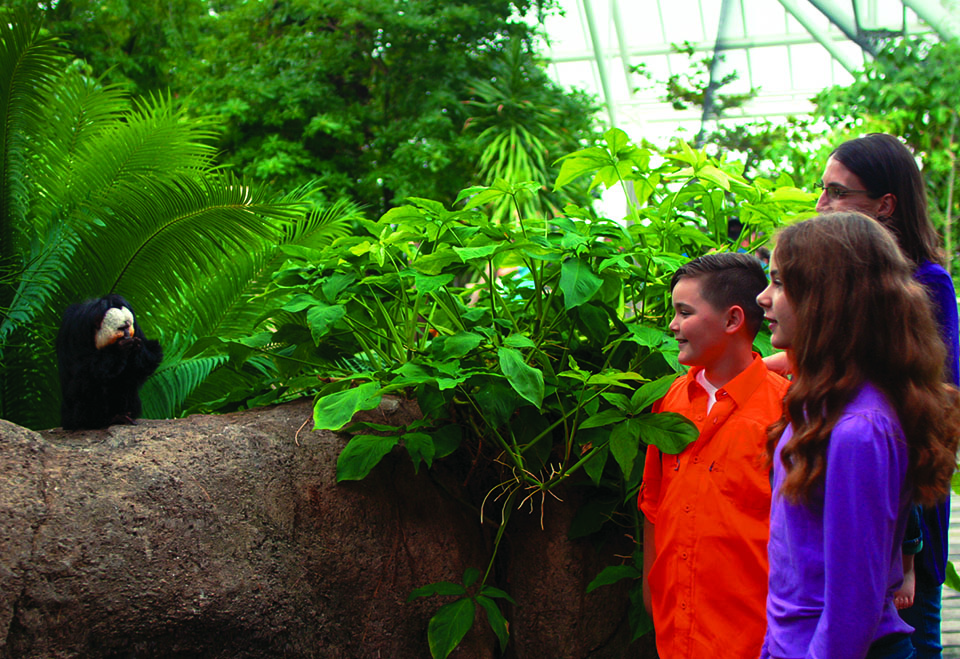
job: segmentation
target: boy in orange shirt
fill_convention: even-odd
[[[648,447],[638,504],[644,515],[644,604],[653,617],[659,656],[671,659],[702,657],[738,659],[758,656],[764,639],[768,564],[767,549],[771,487],[765,456],[767,426],[780,418],[788,381],[770,371],[751,347],[764,316],[755,298],[768,284],[760,261],[747,254],[721,253],[705,255],[684,265],[672,276],[674,318],[669,327],[679,344],[679,361],[693,368],[678,378],[653,410],[681,413],[697,425],[701,435],[678,455],[665,455],[652,445]]]

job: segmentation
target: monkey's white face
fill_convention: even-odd
[[[134,317],[129,308],[111,308],[105,313],[95,337],[95,346],[99,350],[121,339],[133,336],[134,326]]]

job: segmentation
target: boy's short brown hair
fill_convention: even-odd
[[[725,310],[733,306],[740,306],[744,311],[747,329],[753,337],[757,334],[761,326],[764,313],[756,299],[767,285],[767,278],[760,260],[750,253],[712,253],[694,259],[680,267],[674,274],[671,281],[671,292],[680,279],[686,277],[700,279],[701,296],[717,310]]]

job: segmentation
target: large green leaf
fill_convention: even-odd
[[[587,586],[587,593],[591,592],[599,587],[613,584],[624,579],[638,579],[642,577],[642,572],[632,565],[615,565],[611,566],[607,566]]]
[[[380,404],[381,396],[379,392],[381,388],[378,382],[368,382],[358,386],[317,398],[314,407],[314,430],[339,430],[349,422],[358,411],[373,409]]]
[[[496,635],[498,639],[501,651],[504,652],[509,639],[508,625],[506,620],[495,601],[483,595],[478,595],[476,599],[486,613],[488,622]]]
[[[618,409],[610,408],[602,411],[597,414],[589,415],[580,425],[581,430],[598,427],[621,422],[627,417],[624,412]]]
[[[609,447],[612,454],[620,466],[625,477],[629,478],[633,471],[636,459],[640,449],[640,432],[643,426],[641,421],[635,418],[630,418],[614,426],[611,431]]]
[[[507,422],[516,410],[520,402],[515,391],[512,386],[508,386],[499,379],[491,379],[477,389],[474,393],[474,398],[480,410],[484,422],[492,428],[497,428]]]
[[[670,412],[662,412],[655,414],[649,413],[640,415],[634,419],[641,440],[648,444],[652,444],[666,454],[678,454],[690,443],[697,439],[699,433],[695,425],[682,415]]]
[[[664,396],[676,379],[676,375],[672,374],[644,384],[631,396],[631,407],[630,411],[635,414],[640,412]]]
[[[467,591],[463,585],[450,582],[436,582],[414,589],[408,597],[406,601],[410,602],[417,598],[435,595],[458,595],[466,595]]]
[[[462,331],[455,334],[437,339],[434,343],[432,349],[436,352],[438,357],[442,359],[454,359],[463,357],[479,346],[483,339],[481,335],[474,332]]]
[[[445,659],[457,646],[473,625],[476,609],[473,600],[469,598],[464,598],[441,607],[430,620],[428,627],[428,642],[433,659]]]
[[[558,190],[572,181],[582,176],[615,166],[616,160],[605,149],[598,147],[589,147],[562,157],[561,162],[561,167],[553,189]]]
[[[603,284],[603,280],[594,273],[588,262],[581,258],[570,258],[563,262],[559,286],[564,296],[564,307],[568,311],[591,300]]]
[[[956,567],[953,561],[948,561],[946,565],[946,576],[945,585],[952,589],[952,590],[960,592],[960,576],[957,571]]]
[[[399,437],[395,435],[387,436],[357,435],[351,439],[338,456],[336,472],[337,472],[337,482],[352,480],[360,480],[366,477],[369,473],[399,442]]]
[[[342,319],[346,314],[346,310],[344,306],[340,305],[319,305],[319,304],[310,308],[307,313],[307,318],[314,341],[319,344],[322,338],[330,332],[336,323]]]
[[[630,590],[630,597],[631,605],[628,613],[628,617],[633,633],[630,641],[635,641],[644,635],[654,630],[654,625],[652,619],[649,614],[644,608],[642,596],[642,588],[636,587]]]
[[[425,463],[428,468],[432,466],[433,461],[436,451],[431,435],[424,433],[407,433],[402,436],[402,440],[413,462],[416,474],[418,471],[421,461]]]
[[[540,408],[542,404],[545,390],[543,372],[526,364],[521,351],[511,348],[503,347],[498,350],[499,361],[502,370],[512,388],[522,397]]]

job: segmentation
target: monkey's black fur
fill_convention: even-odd
[[[92,429],[101,428],[117,423],[132,423],[141,414],[142,408],[139,392],[142,385],[162,361],[162,350],[158,341],[147,339],[134,319],[133,334],[97,350],[95,337],[108,310],[113,308],[134,310],[122,296],[112,294],[72,305],[65,311],[57,339],[57,354],[62,395],[61,424],[64,429]]]

